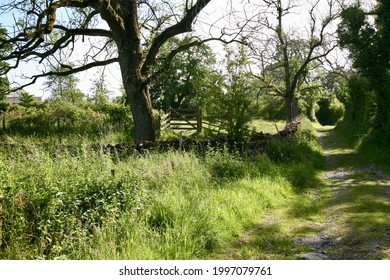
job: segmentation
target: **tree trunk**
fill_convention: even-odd
[[[124,88],[126,93],[126,98],[131,107],[135,130],[134,141],[137,143],[148,141],[152,142],[156,140],[153,122],[152,106],[151,99],[148,88],[148,83],[140,73],[140,69],[142,61],[140,52],[134,51],[138,54],[132,56],[127,53],[120,57],[120,63]]]
[[[297,98],[294,96],[293,95],[292,102],[292,119],[294,120],[298,117],[299,113],[298,102],[298,98]]]
[[[290,96],[285,96],[285,103],[286,121],[286,125],[290,123],[293,119],[293,98]]]
[[[152,106],[149,92],[147,86],[137,85],[131,80],[129,80],[125,82],[124,81],[124,85],[128,101],[131,106],[135,129],[135,143],[139,143],[145,141],[155,141],[156,137],[153,123],[153,119]]]
[[[298,105],[298,98],[297,98],[290,94],[290,95],[285,96],[285,100],[286,122],[288,124],[290,123],[297,118],[299,114]]]
[[[144,63],[144,58],[141,46],[141,36],[138,24],[138,8],[137,1],[130,1],[125,1],[125,9],[129,14],[125,16],[124,26],[120,28],[118,32],[114,30],[119,53],[119,62],[121,70],[123,83],[126,94],[126,98],[131,107],[135,130],[135,143],[147,141],[156,141],[153,123],[152,106],[151,99],[148,88],[148,81],[147,79],[148,73],[142,73],[141,69]],[[111,25],[116,26],[115,23]]]

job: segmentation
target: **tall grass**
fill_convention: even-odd
[[[152,184],[155,191],[149,192],[148,201],[148,207],[139,215],[124,215],[115,228],[109,227],[95,232],[96,241],[93,246],[87,245],[77,252],[74,258],[111,259],[193,259],[206,258],[211,253],[231,240],[245,229],[253,225],[268,209],[272,209],[284,200],[292,191],[291,184],[279,175],[272,178],[261,173],[256,176],[252,176],[253,170],[247,170],[247,174],[241,178],[229,179],[222,181],[213,176],[214,174],[207,171],[207,165],[219,164],[219,162],[211,162],[203,163],[196,159],[179,154],[175,154],[170,157],[183,162],[177,173],[160,177],[158,186]],[[163,166],[169,165],[169,161],[163,161]],[[249,165],[246,169],[255,168]]]
[[[83,145],[71,152],[38,148],[31,145],[18,149],[4,148],[0,152],[0,194],[4,195],[2,217],[3,225],[0,258],[7,259],[194,259],[208,258],[217,250],[230,242],[243,231],[251,227],[268,211],[275,208],[297,191],[312,186],[315,173],[311,162],[319,156],[311,144],[304,145],[305,138],[299,137],[288,145],[296,147],[295,157],[292,152],[286,157],[261,155],[244,157],[225,151],[210,151],[203,155],[173,151],[130,156],[126,158],[88,150]]]

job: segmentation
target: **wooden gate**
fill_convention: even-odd
[[[198,132],[202,131],[202,108],[194,109],[175,109],[171,108],[168,113],[162,116],[160,120],[160,130],[161,132],[168,128],[175,130],[185,131],[190,130],[195,130]]]
[[[173,130],[186,131],[195,131],[199,133],[204,129],[211,131],[215,133],[219,133],[222,131],[226,131],[228,125],[227,125],[226,121],[221,120],[218,118],[210,116],[203,116],[203,112],[201,108],[195,109],[175,109],[171,108],[168,113],[160,117],[160,133],[169,128]]]

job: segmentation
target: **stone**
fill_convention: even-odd
[[[305,260],[327,260],[328,258],[328,256],[324,254],[318,253],[314,252],[316,253],[310,253],[300,254],[299,257],[300,259]]]

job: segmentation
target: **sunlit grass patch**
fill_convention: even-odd
[[[279,131],[283,130],[285,128],[286,122],[284,121],[273,121],[259,120],[255,120],[250,123],[250,129],[254,129],[257,132],[261,132],[266,133],[275,134]]]

